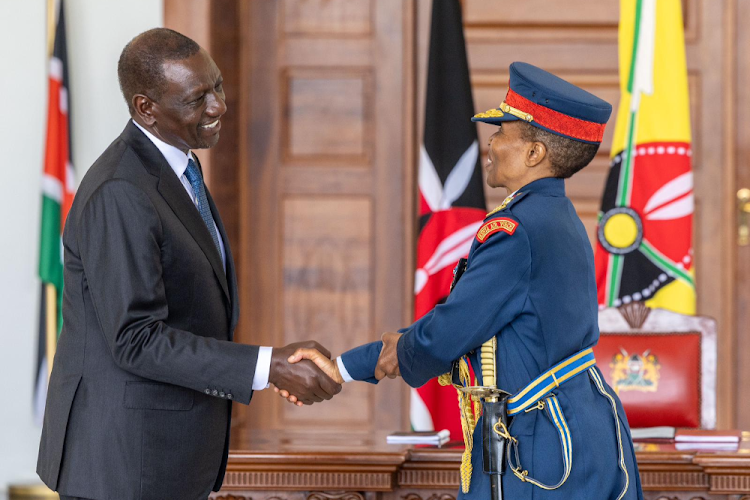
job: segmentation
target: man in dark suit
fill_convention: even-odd
[[[203,499],[221,487],[226,466],[232,401],[248,404],[254,391],[271,384],[297,394],[308,404],[330,398],[342,389],[313,364],[291,366],[286,359],[298,345],[274,349],[231,342],[239,314],[235,269],[224,227],[203,181],[199,162],[190,150],[211,147],[218,142],[221,116],[226,112],[221,74],[211,57],[192,40],[168,29],[154,29],[137,36],[123,49],[118,66],[119,79],[132,119],[86,174],[80,186],[63,234],[64,262],[63,326],[51,376],[37,469],[43,481],[66,498],[124,500]]]

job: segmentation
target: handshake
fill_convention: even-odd
[[[281,348],[274,348],[272,355],[269,380],[278,394],[297,406],[308,405],[330,399],[341,391],[344,380],[336,360],[331,360],[331,353],[315,341],[308,341],[288,345]],[[383,344],[374,372],[375,378],[380,380],[386,377],[394,378],[400,375],[397,354],[397,344],[401,334],[388,332],[383,334],[381,339]]]

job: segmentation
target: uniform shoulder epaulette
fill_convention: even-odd
[[[523,198],[528,192],[517,192],[505,198],[501,205],[500,205],[487,214],[485,218],[490,217],[501,211],[505,210],[509,208]]]

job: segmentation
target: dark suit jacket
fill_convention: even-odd
[[[238,298],[234,264],[224,228],[209,194],[209,204],[226,248],[226,274],[219,253],[196,207],[161,153],[131,121],[83,177],[63,234],[64,262],[63,326],[50,380],[37,471],[47,486],[64,494],[100,500],[205,499],[211,490],[220,489],[226,465],[232,400],[249,404],[259,347],[232,343],[233,333],[238,317]]]

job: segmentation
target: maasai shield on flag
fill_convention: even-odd
[[[43,419],[48,377],[62,321],[61,314],[61,299],[63,284],[62,237],[65,220],[72,204],[75,191],[75,175],[71,160],[69,109],[70,104],[67,56],[63,2],[61,0],[56,23],[51,21],[54,28],[54,44],[49,63],[49,80],[47,134],[44,167],[42,178],[42,202],[39,273],[42,284],[38,352],[34,401],[35,418],[40,425]],[[51,8],[47,15],[55,17],[55,9]]]
[[[441,0],[433,2],[425,108],[424,134],[419,166],[420,218],[415,281],[415,319],[421,318],[448,295],[455,265],[459,259],[468,255],[472,241],[486,214],[476,126],[470,120],[474,111],[463,32],[461,8],[458,0]],[[456,392],[453,387],[441,387],[434,378],[424,386],[411,392],[411,423],[415,430],[449,429],[453,437],[462,435]]]
[[[619,108],[612,151],[612,163],[603,198],[598,228],[596,256],[598,299],[600,306],[616,307],[635,301],[644,301],[648,307],[668,309],[686,314],[695,314],[694,266],[692,245],[693,179],[691,169],[691,141],[688,90],[681,0],[621,0],[619,52],[622,99]]]

